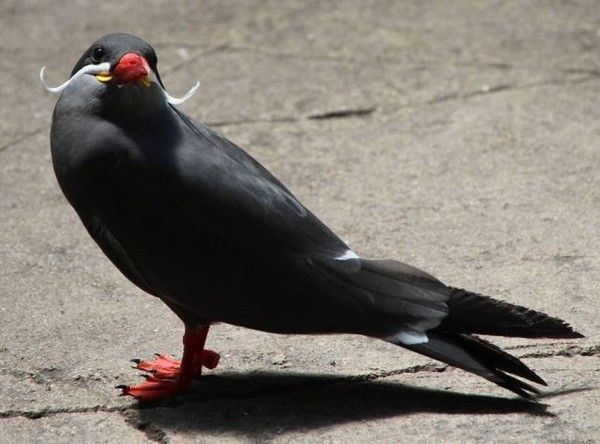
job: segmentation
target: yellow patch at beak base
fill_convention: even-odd
[[[113,76],[110,72],[104,71],[103,71],[95,75],[98,81],[105,83],[110,81],[111,79],[112,81]]]
[[[152,82],[149,78],[148,76],[143,77],[140,81],[144,86],[148,87],[150,86]]]

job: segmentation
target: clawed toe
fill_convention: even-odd
[[[169,397],[185,391],[193,379],[201,377],[202,368],[213,369],[218,365],[220,358],[219,354],[211,350],[204,350],[204,344],[208,330],[208,326],[202,326],[195,330],[186,330],[184,337],[184,351],[182,361],[169,356],[156,353],[154,359],[149,361],[143,361],[137,358],[131,359],[137,369],[147,373],[141,375],[147,379],[140,384],[134,386],[118,385],[116,388],[121,390],[121,396],[132,396],[142,401],[152,401]]]
[[[130,360],[136,364],[134,368],[150,373],[157,378],[168,379],[176,379],[180,371],[181,361],[166,355],[155,353],[156,358],[151,361],[143,361],[137,358]],[[196,378],[200,377],[202,372],[202,366],[210,370],[216,368],[220,360],[220,355],[212,350],[203,350],[194,361],[193,377]]]
[[[140,361],[135,368],[150,373],[157,378],[168,379],[176,379],[178,376],[180,371],[181,361],[175,359],[164,355],[157,354],[155,359],[151,361]]]
[[[159,379],[149,375],[146,380],[140,384],[133,386],[129,386],[121,385],[116,387],[122,391],[120,396],[131,396],[142,402],[147,402],[159,400],[171,397],[181,393],[185,391],[189,385],[189,381],[182,382],[181,380]]]
[[[203,350],[202,355],[202,366],[205,367],[210,370],[216,368],[220,360],[220,355],[217,353],[211,350]]]

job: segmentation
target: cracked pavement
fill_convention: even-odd
[[[0,437],[7,442],[202,442],[295,441],[596,442],[600,440],[599,376],[600,212],[600,108],[600,9],[592,2],[433,2],[209,1],[153,2],[142,6],[133,2],[6,1],[0,7],[0,193]],[[43,91],[37,76],[45,64],[49,83],[63,82],[80,54],[97,36],[119,30],[141,35],[157,48],[161,73],[170,92],[175,96],[200,79],[201,91],[182,109],[216,128],[263,162],[311,209],[364,256],[397,258],[429,271],[445,282],[563,317],[587,337],[577,341],[493,339],[538,371],[550,384],[540,405],[524,402],[481,379],[379,341],[352,336],[277,336],[219,324],[211,330],[207,346],[222,353],[221,366],[196,383],[193,392],[154,407],[138,408],[135,401],[116,396],[115,384],[135,382],[139,377],[128,360],[158,352],[180,355],[182,326],[163,304],[139,291],[114,269],[92,242],[59,191],[52,172],[49,150],[49,124],[56,97]]]

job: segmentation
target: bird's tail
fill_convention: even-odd
[[[351,267],[344,261],[345,268],[328,266],[328,270],[356,292],[357,298],[362,297],[388,322],[399,323],[400,329],[387,336],[379,336],[392,343],[473,373],[526,398],[534,398],[540,391],[518,378],[522,378],[546,386],[544,380],[517,358],[475,335],[486,335],[533,338],[583,338],[564,321],[533,310],[463,290],[449,287],[423,271],[394,260],[355,259]]]
[[[448,287],[428,274],[400,262],[388,260],[371,260],[361,259],[361,269],[348,275],[346,279],[358,288],[366,290],[380,311],[389,314],[397,313],[404,321],[406,328],[396,335],[388,336],[386,340],[411,350],[481,376],[526,398],[532,398],[540,392],[517,376],[545,386],[545,381],[518,359],[475,335],[489,335],[534,338],[578,338],[582,336],[561,320],[536,311],[456,288]]]
[[[583,336],[575,331],[564,321],[530,309],[460,289],[450,287],[450,297],[447,301],[449,309],[448,317],[444,319],[440,327],[447,331],[471,334],[532,338],[579,338]]]
[[[410,345],[398,343],[403,347],[481,376],[523,397],[531,399],[540,393],[536,388],[512,375],[520,377],[539,384],[546,385],[544,380],[517,358],[502,350],[498,347],[474,335],[479,334],[516,337],[571,338],[579,338],[583,336],[571,328],[568,324],[561,320],[536,311],[459,289],[450,288],[450,297],[447,302],[449,309],[448,315],[437,328],[427,332],[428,342]]]
[[[539,384],[547,385],[544,380],[517,358],[505,352],[498,347],[476,336],[466,334],[442,332],[436,329],[427,333],[429,340],[424,343],[412,345],[398,344],[408,349],[470,372],[480,376],[525,398],[532,399],[540,393],[535,387],[510,375],[518,376]]]

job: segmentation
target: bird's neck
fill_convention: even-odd
[[[101,107],[98,111],[101,116],[109,120],[126,122],[141,119],[147,119],[153,116],[165,113],[168,109],[168,104],[160,87],[156,84],[152,84],[149,88],[141,85],[131,86],[124,86],[120,88],[116,88],[109,92],[109,96],[102,101]]]

